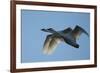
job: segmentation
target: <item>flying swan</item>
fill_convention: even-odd
[[[84,29],[77,25],[76,26],[74,29],[68,28],[60,31],[56,31],[52,28],[46,29],[41,29],[42,31],[52,33],[48,35],[47,36],[43,46],[43,50],[44,54],[52,54],[55,49],[58,45],[59,44],[61,43],[59,42],[64,42],[76,48],[79,48],[79,44],[76,43],[76,40],[79,39],[80,35],[83,33],[85,33],[88,37],[89,35]]]

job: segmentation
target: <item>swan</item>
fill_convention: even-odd
[[[67,44],[71,45],[72,47],[79,48],[79,44],[77,44],[76,40],[79,39],[80,35],[83,33],[84,33],[88,36],[90,35],[81,27],[77,25],[75,25],[77,26],[73,29],[69,27],[66,29],[60,31],[56,31],[52,28],[45,29],[41,29],[42,31],[52,33],[48,35],[47,36],[43,46],[43,50],[44,54],[52,54],[53,52],[56,48],[61,42],[65,42]]]

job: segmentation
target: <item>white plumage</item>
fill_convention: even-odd
[[[79,48],[79,44],[76,43],[76,40],[79,39],[80,35],[83,33],[85,33],[88,37],[89,35],[84,29],[77,25],[73,30],[70,28],[65,29],[61,31],[55,31],[55,30],[51,28],[47,29],[42,29],[42,31],[48,32],[53,34],[47,35],[46,39],[44,43],[43,50],[44,54],[52,54],[52,53],[58,45],[60,42],[64,42],[76,48]]]

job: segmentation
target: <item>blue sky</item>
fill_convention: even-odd
[[[67,61],[72,60],[70,61],[77,60],[83,60],[90,59],[90,41],[88,36],[87,38],[87,36],[83,34],[81,35],[79,40],[77,40],[77,42],[80,46],[80,48],[78,48],[78,49],[71,46],[63,42],[60,44],[58,46],[55,50],[51,55],[47,55],[43,54],[43,52],[42,50],[44,42],[46,37],[49,33],[48,33],[41,31],[41,29],[46,28],[52,28],[59,31],[60,30],[61,30],[65,29],[69,27],[73,28],[77,25],[81,26],[83,28],[89,33],[90,33],[90,15],[89,13],[71,12],[64,12],[48,11],[41,11],[37,10],[39,11],[33,10],[21,10],[21,26],[22,30],[21,32],[22,36],[20,37],[22,37],[21,52],[22,50],[21,55],[21,61],[22,63],[39,62],[56,61]]]

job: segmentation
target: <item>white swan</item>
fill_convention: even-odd
[[[79,48],[79,46],[76,42],[77,38],[78,40],[80,36],[83,32],[84,33],[89,36],[87,32],[82,28],[80,26],[76,25],[76,26],[73,30],[70,28],[64,29],[66,30],[59,31],[55,31],[55,30],[51,28],[47,29],[42,29],[42,31],[48,32],[52,33],[49,35],[48,34],[44,43],[43,50],[43,52],[46,54],[52,54],[52,53],[60,42],[64,42],[76,48]]]

